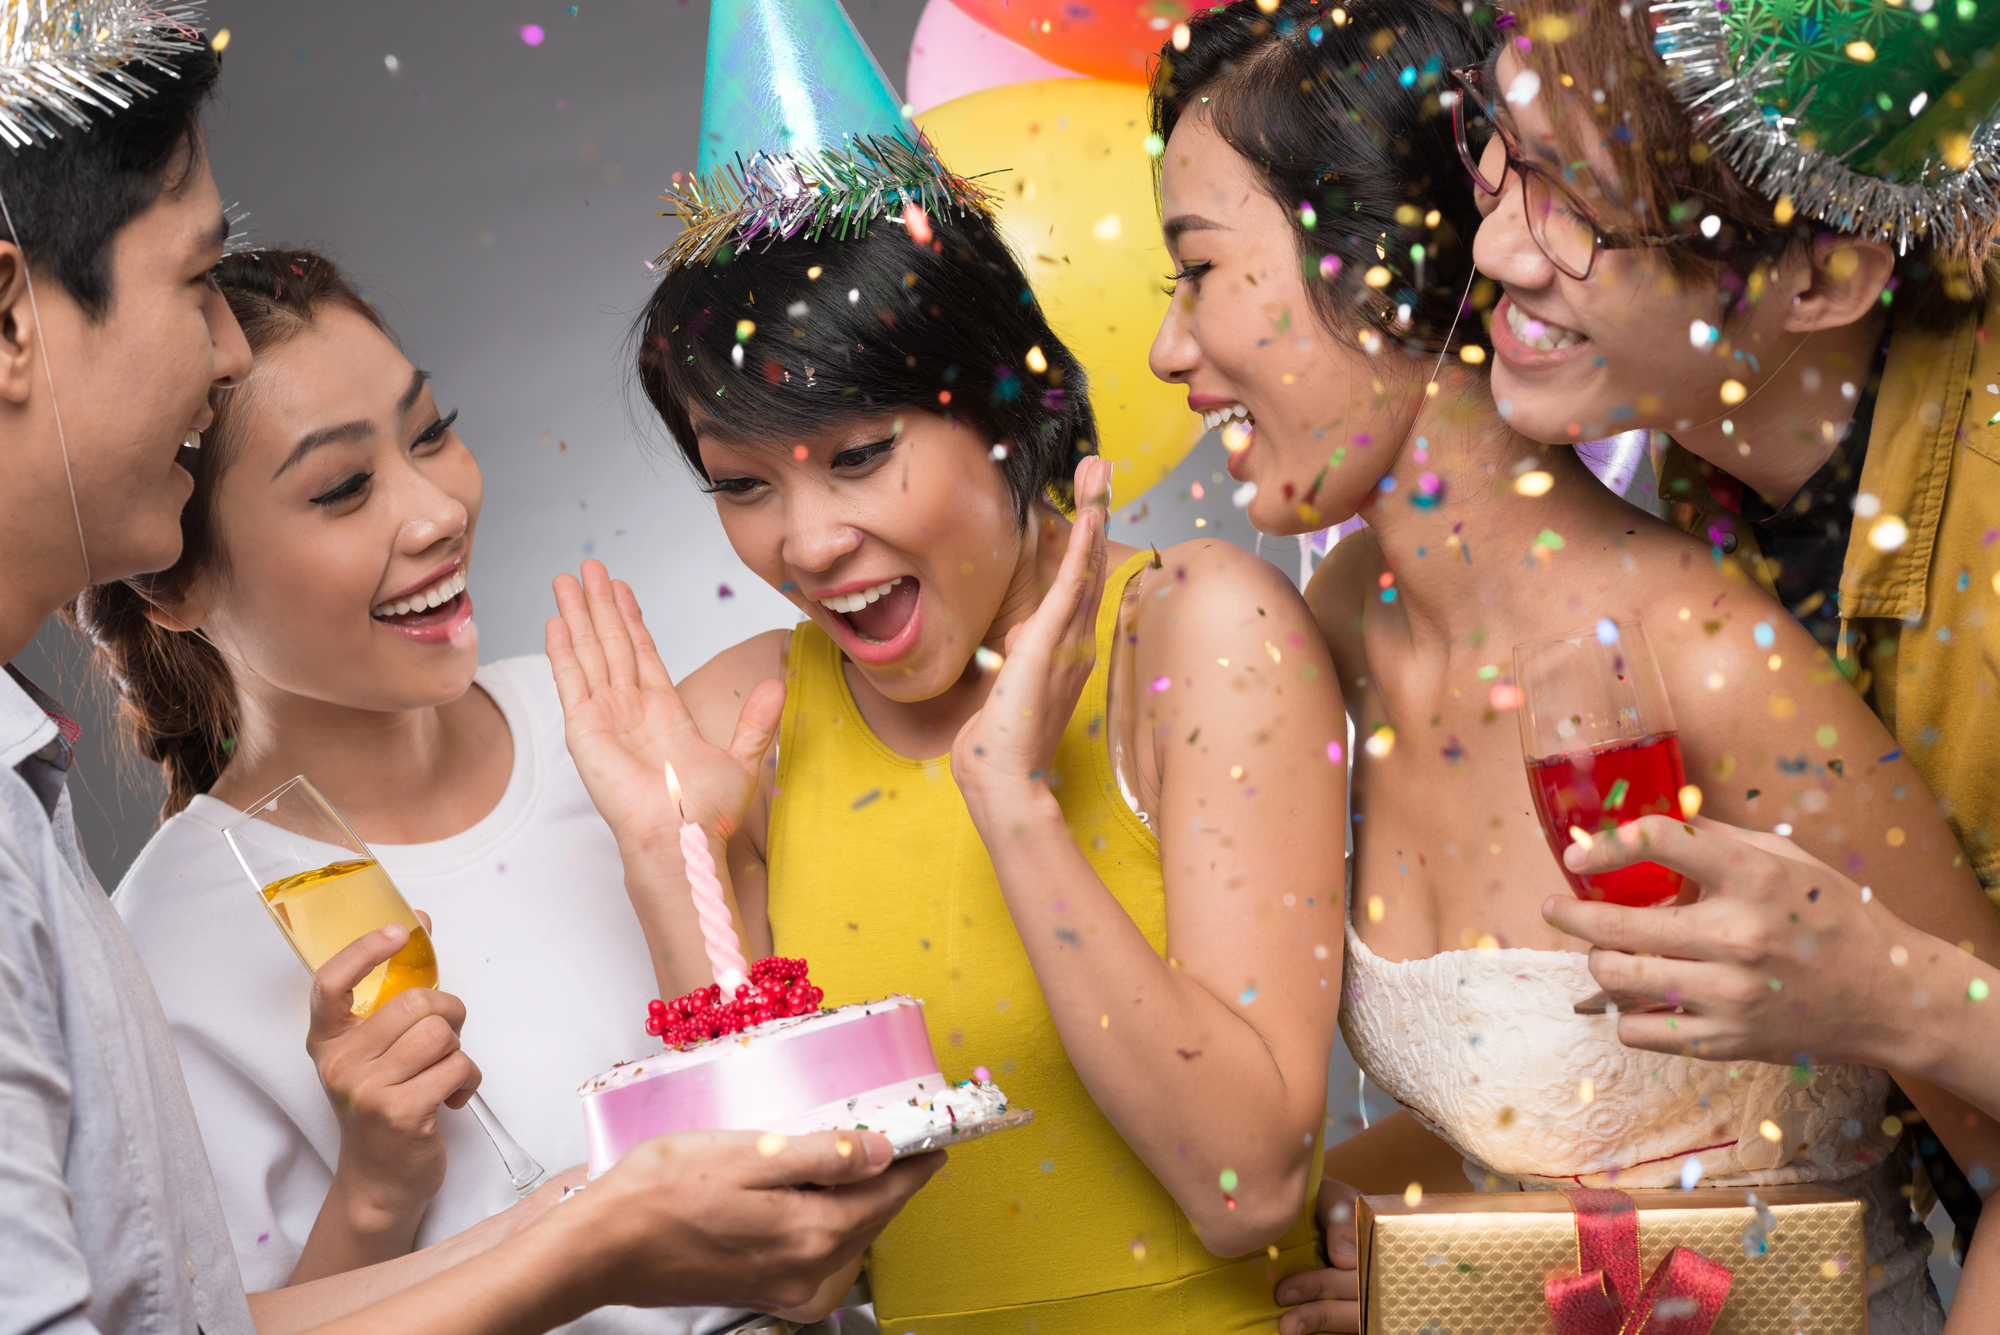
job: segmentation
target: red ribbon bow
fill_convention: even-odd
[[[1558,1335],[1708,1335],[1727,1298],[1732,1284],[1732,1271],[1685,1247],[1675,1246],[1640,1287],[1639,1213],[1632,1198],[1620,1190],[1568,1189],[1564,1193],[1575,1207],[1580,1275],[1546,1280],[1545,1298]]]

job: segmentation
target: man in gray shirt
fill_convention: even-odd
[[[768,1154],[749,1133],[666,1137],[640,1146],[577,1198],[558,1205],[548,1192],[451,1240],[394,1262],[246,1299],[164,1017],[136,953],[79,851],[66,780],[77,731],[58,706],[9,666],[0,678],[0,1332],[272,1335],[314,1327],[479,1335],[546,1330],[601,1304],[803,1306],[863,1248],[942,1160],[936,1155],[892,1165],[882,1137],[848,1132],[796,1138]],[[47,617],[88,586],[171,565],[181,548],[180,511],[193,482],[175,460],[210,423],[209,391],[247,378],[251,354],[224,300],[208,280],[228,232],[196,118],[219,67],[202,37],[136,0],[0,0],[0,23],[21,61],[0,74],[0,288],[0,664],[19,653]]]

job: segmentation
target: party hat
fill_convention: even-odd
[[[1893,242],[1903,253],[1921,242],[1949,255],[1964,255],[1984,240],[2000,200],[2000,49],[2000,4],[1982,0],[1664,0],[1653,5],[1657,47],[1697,125],[1745,182],[1778,200],[1779,222],[1789,221],[1788,212],[1858,235]]]
[[[885,75],[837,0],[712,0],[698,167],[694,179],[675,182],[663,196],[686,228],[654,264],[657,272],[709,261],[724,247],[796,237],[861,236],[873,219],[902,217],[906,209],[991,211],[990,191],[945,169],[923,133],[905,115]]]
[[[147,3],[135,0],[0,0],[0,141],[16,150],[60,136],[62,126],[86,128],[91,112],[109,116],[154,91],[141,75],[145,66],[173,78],[167,57],[202,46],[199,0],[188,3]]]

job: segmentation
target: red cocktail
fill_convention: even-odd
[[[1560,865],[1563,849],[1582,835],[1594,835],[1645,815],[1664,814],[1683,819],[1679,796],[1686,779],[1676,732],[1666,731],[1635,740],[1606,742],[1579,750],[1529,758],[1527,768],[1537,814]],[[1562,869],[1579,897],[1634,907],[1654,906],[1676,898],[1684,878],[1670,869],[1649,862],[1595,875],[1581,875]]]

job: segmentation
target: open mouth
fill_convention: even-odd
[[[415,593],[371,609],[371,617],[398,628],[422,627],[445,622],[457,614],[465,598],[467,575],[462,565],[434,584]]]
[[[822,605],[842,619],[862,643],[887,647],[896,643],[909,628],[916,614],[920,599],[920,582],[913,577],[902,576],[849,593],[819,599]]]
[[[1565,349],[1586,341],[1587,336],[1578,331],[1545,322],[1529,315],[1510,299],[1506,304],[1504,319],[1508,330],[1522,346],[1540,352],[1553,352]]]

